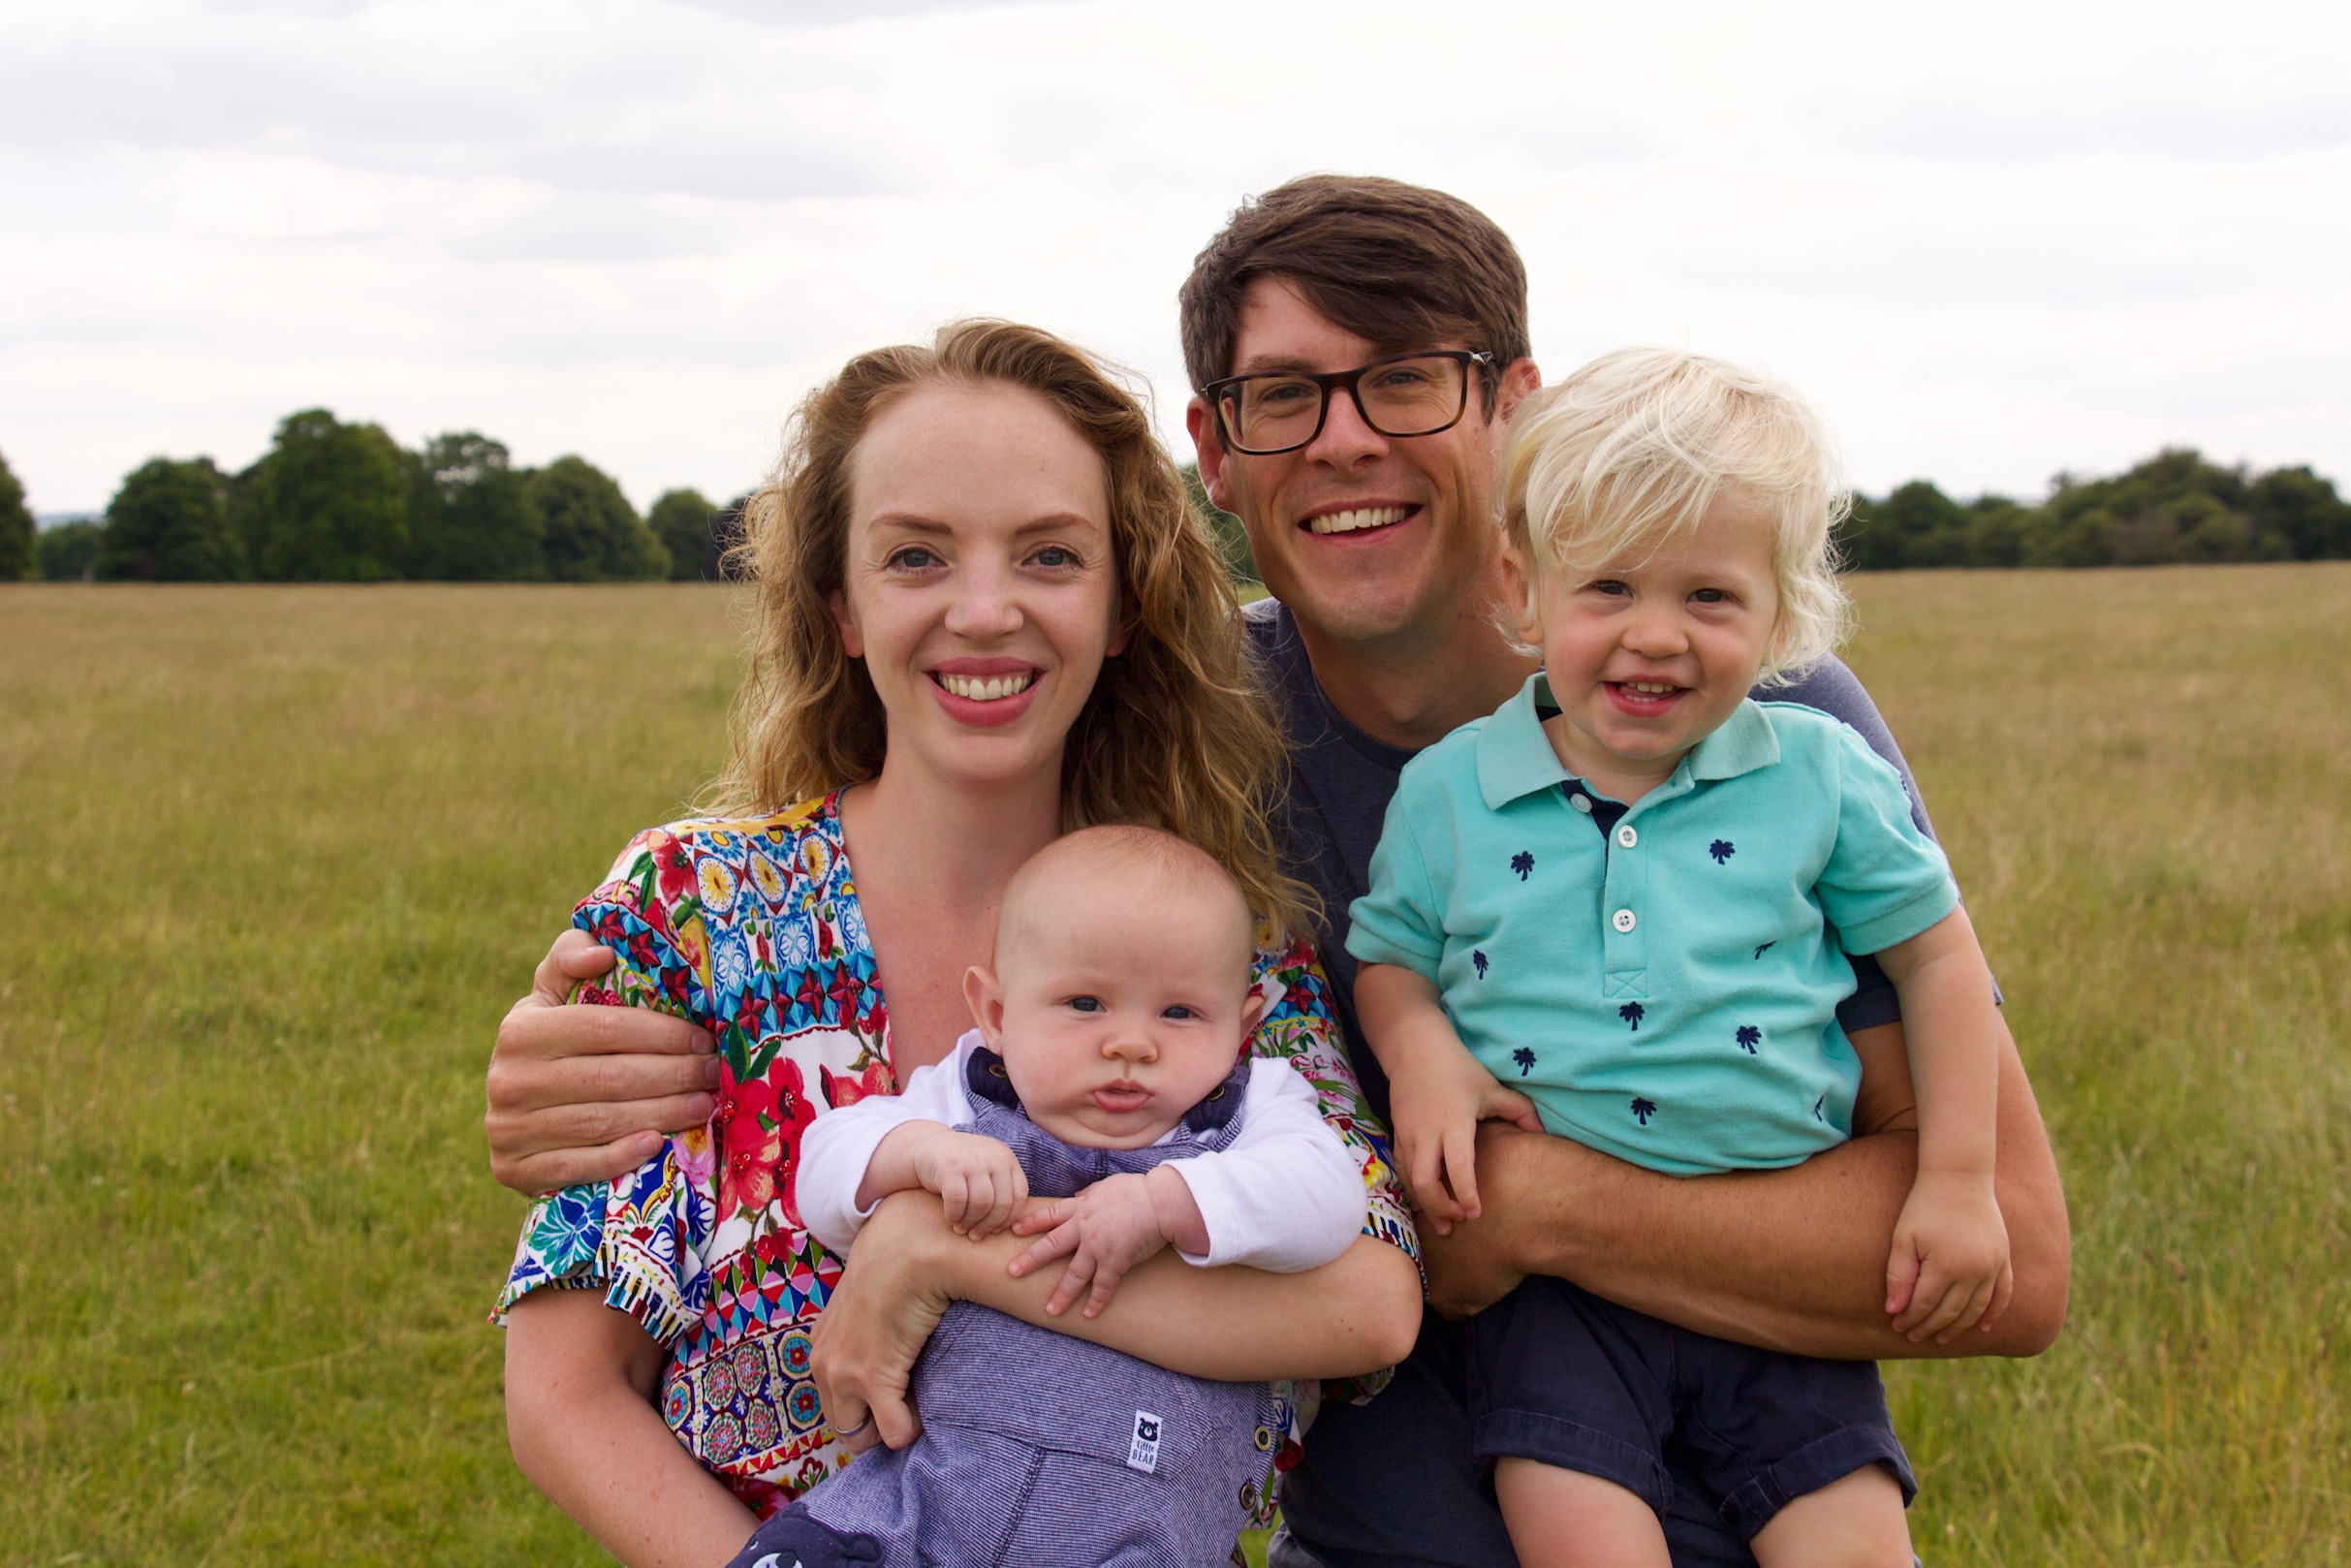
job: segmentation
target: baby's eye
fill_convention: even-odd
[[[1081,1013],[1097,1013],[1103,1011],[1103,1006],[1099,999],[1091,995],[1079,995],[1070,999],[1067,1005],[1073,1010]]]
[[[1191,1019],[1197,1016],[1195,1009],[1177,1003],[1162,1010],[1161,1017],[1172,1019],[1182,1020]]]

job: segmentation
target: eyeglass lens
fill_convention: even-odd
[[[1456,358],[1434,355],[1404,358],[1365,367],[1354,383],[1355,399],[1365,422],[1380,434],[1400,437],[1435,432],[1457,421],[1465,408],[1465,366]],[[1237,444],[1248,449],[1278,450],[1311,441],[1324,417],[1325,388],[1309,377],[1270,374],[1245,377],[1227,394],[1226,411]]]

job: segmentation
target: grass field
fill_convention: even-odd
[[[0,1159],[6,1212],[0,1304],[0,1563],[569,1563],[601,1559],[514,1471],[501,1434],[498,1333],[483,1323],[521,1207],[483,1173],[480,1071],[496,1020],[565,913],[633,829],[669,815],[717,765],[736,665],[728,590],[712,588],[0,588]],[[1865,631],[1850,653],[1907,746],[1962,878],[2053,1130],[2073,1206],[2077,1268],[2067,1334],[2038,1362],[1896,1367],[1893,1396],[1925,1487],[1912,1524],[1929,1564],[2338,1564],[2351,1535],[2351,565],[2055,574],[1931,574],[1860,580]]]

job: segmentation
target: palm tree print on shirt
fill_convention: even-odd
[[[1630,1103],[1630,1110],[1642,1126],[1646,1127],[1650,1117],[1658,1113],[1655,1105],[1645,1098],[1636,1097]]]
[[[1775,940],[1766,942],[1754,948],[1753,958],[1759,960],[1765,952],[1776,945]]]
[[[1735,845],[1730,841],[1723,839],[1715,839],[1709,844],[1708,852],[1717,864],[1725,863],[1735,854]]]
[[[1825,1103],[1825,1094],[1816,1099],[1813,1111],[1816,1120],[1825,1121],[1823,1113],[1823,1107]]]
[[[1637,1032],[1646,1010],[1640,1002],[1627,1002],[1617,1009],[1619,1018],[1627,1021],[1631,1027],[1632,1031]]]
[[[1477,975],[1481,979],[1486,977],[1489,964],[1489,959],[1481,950],[1473,950],[1471,959]]]
[[[1756,1054],[1761,1036],[1760,1028],[1752,1025],[1741,1025],[1737,1029],[1735,1038],[1738,1044],[1751,1055]]]
[[[1522,1077],[1526,1077],[1537,1060],[1535,1053],[1529,1048],[1521,1047],[1514,1050],[1512,1059],[1518,1067]]]
[[[1514,855],[1510,862],[1511,868],[1522,882],[1528,880],[1534,865],[1534,860],[1530,852],[1523,850]]]

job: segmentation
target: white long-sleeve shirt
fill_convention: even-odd
[[[1333,1260],[1351,1244],[1364,1221],[1365,1193],[1360,1168],[1335,1132],[1322,1120],[1313,1089],[1286,1060],[1253,1059],[1240,1111],[1241,1126],[1224,1151],[1167,1161],[1185,1181],[1203,1216],[1210,1245],[1206,1255],[1178,1254],[1199,1267],[1242,1264],[1274,1272],[1301,1271]],[[876,1149],[892,1130],[910,1121],[928,1120],[954,1128],[969,1128],[977,1114],[965,1085],[969,1058],[985,1042],[970,1030],[942,1062],[916,1070],[899,1095],[870,1097],[820,1114],[804,1134],[794,1188],[806,1230],[834,1253],[846,1256],[873,1207],[858,1208],[855,1197]]]

